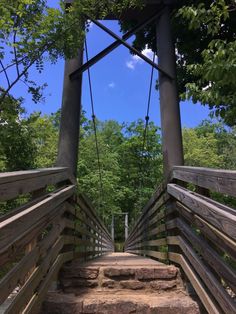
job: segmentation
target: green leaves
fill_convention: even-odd
[[[191,6],[186,5],[180,8],[177,14],[177,17],[182,18],[188,20],[190,29],[205,29],[208,34],[214,35],[218,34],[221,28],[221,24],[226,21],[229,17],[228,6],[224,0],[216,0],[211,3],[209,7],[207,3],[201,2],[197,5],[189,5]]]
[[[72,58],[77,56],[78,48],[82,46],[86,30],[86,20],[85,15],[95,18],[99,17],[100,19],[110,14],[120,14],[122,11],[132,7],[141,6],[142,0],[124,0],[115,2],[107,0],[100,1],[92,0],[75,0],[70,7],[66,6],[64,1],[60,1],[60,8],[53,7],[56,1],[36,0],[0,0],[0,62],[0,75],[5,79],[6,84],[1,87],[5,87],[5,92],[1,94],[0,102],[1,104],[14,85],[23,81],[28,84],[34,80],[29,79],[29,69],[34,63],[40,74],[44,68],[44,60],[50,60],[53,64],[60,58]],[[38,102],[43,98],[36,96],[42,87],[36,87],[37,81],[29,86],[29,91],[32,95],[33,101]],[[16,76],[11,82],[9,79],[12,75],[8,74],[9,69],[15,68]],[[9,55],[13,56],[9,62]],[[6,56],[5,50],[9,51]]]
[[[193,5],[186,5],[180,8],[177,14],[178,17],[186,22],[190,32],[196,35],[198,47],[198,56],[195,51],[191,51],[188,47],[184,47],[184,55],[180,49],[179,53],[183,56],[184,64],[178,63],[178,69],[186,76],[179,78],[184,81],[185,89],[181,96],[184,99],[191,99],[195,102],[199,101],[204,105],[208,105],[212,110],[211,114],[224,120],[230,126],[236,125],[236,55],[235,10],[231,10],[232,1],[223,0],[217,0],[212,2],[204,1],[198,1]]]

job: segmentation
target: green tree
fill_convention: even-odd
[[[184,149],[185,165],[189,166],[208,167],[217,168],[221,168],[223,164],[223,156],[218,154],[218,146],[217,140],[214,133],[210,132],[205,134],[199,134],[198,130],[197,128],[191,129],[183,128],[183,141]]]
[[[215,138],[217,141],[217,152],[218,156],[222,156],[223,161],[220,166],[221,168],[226,169],[230,169],[234,170],[235,169],[236,161],[236,132],[235,127],[231,128],[226,128],[226,127],[222,122],[214,123],[208,120],[204,120],[196,129],[199,136],[203,136],[207,137],[207,134],[213,134]]]
[[[105,0],[101,1],[91,0],[74,0],[70,6],[65,4],[65,1],[58,1],[59,6],[55,8],[55,1],[39,0],[0,0],[0,76],[5,78],[5,83],[0,95],[0,105],[16,84],[22,82],[28,86],[28,92],[32,94],[32,99],[36,102],[40,101],[43,96],[43,90],[47,84],[40,85],[30,77],[30,69],[34,64],[40,74],[43,70],[45,60],[55,63],[60,57],[67,58],[76,57],[78,48],[82,44],[86,29],[87,21],[85,14],[95,18],[98,14],[101,18],[110,13],[118,13],[126,9],[139,5],[143,1],[137,0],[123,0],[118,3]],[[12,78],[13,73],[15,73],[14,77]]]
[[[24,119],[22,119],[22,114],[24,113],[24,109],[22,108],[21,99],[17,100],[12,97],[6,97],[0,111],[0,136],[1,140],[0,149],[1,171],[5,171],[22,170],[32,168],[34,168],[36,165],[35,161],[37,153],[37,148],[35,142],[36,133],[32,125],[35,120],[34,116]]]
[[[129,212],[131,219],[135,217],[152,194],[155,188],[162,179],[162,166],[161,147],[159,129],[152,123],[150,123],[148,132],[147,141],[143,149],[143,141],[144,123],[141,119],[133,123],[121,125],[114,121],[97,122],[97,131],[99,147],[99,154],[102,178],[102,192],[100,189],[100,181],[93,126],[91,121],[85,120],[82,128],[80,146],[80,153],[78,167],[78,181],[79,189],[90,197],[94,204],[105,218],[109,224],[113,213]]]
[[[122,208],[126,211],[130,212],[132,217],[138,216],[137,215],[153,193],[155,188],[163,180],[163,174],[161,146],[161,140],[159,132],[159,128],[155,126],[153,122],[150,122],[147,134],[147,141],[143,147],[144,123],[140,118],[138,121],[126,125],[124,133],[125,137],[125,141],[121,144],[119,149],[120,153],[121,174],[122,180],[121,182],[123,187],[125,187],[130,196],[122,200]]]
[[[174,3],[172,14],[172,25],[173,39],[176,45],[177,69],[179,91],[182,100],[190,99],[195,103],[199,101],[204,105],[208,105],[212,112],[212,116],[216,116],[221,118],[230,126],[236,125],[236,92],[235,84],[236,80],[236,27],[236,6],[235,1],[229,0],[218,0],[214,1],[206,0],[181,0]],[[156,27],[153,25],[147,27],[136,35],[133,45],[141,51],[147,46],[156,52]],[[128,30],[133,22],[122,22],[121,26],[123,30]]]
[[[182,74],[187,74],[187,81],[185,81],[185,90],[181,97],[184,99],[191,99],[195,102],[199,101],[205,105],[207,104],[214,114],[218,117],[223,118],[226,123],[231,126],[236,124],[236,84],[236,31],[235,27],[236,21],[236,6],[235,1],[227,0],[218,0],[216,1],[195,1],[184,6],[178,11],[177,17],[180,21],[184,20],[188,27],[189,35],[194,35],[194,43],[190,44],[196,46],[194,50],[190,51],[186,43],[178,45],[178,57],[179,65],[185,68]],[[191,58],[186,57],[187,53]],[[178,33],[176,35],[178,40]]]
[[[35,131],[37,135],[35,139],[35,144],[37,148],[37,154],[35,158],[35,163],[37,166],[37,168],[50,167],[54,166],[56,161],[57,155],[58,141],[59,133],[58,116],[58,112],[54,114],[41,116],[38,114],[36,114],[36,118],[33,122],[31,126]]]

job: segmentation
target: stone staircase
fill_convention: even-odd
[[[42,314],[70,314],[74,313],[87,314],[127,314],[131,313],[148,314],[152,314],[156,313],[161,314],[195,314],[200,313],[198,304],[189,297],[185,291],[183,285],[178,268],[160,263],[147,258],[139,257],[135,255],[125,253],[121,254],[114,253],[83,264],[77,260],[65,265],[60,274],[60,290],[49,292],[42,308]]]

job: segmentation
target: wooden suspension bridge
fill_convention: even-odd
[[[0,202],[13,200],[20,196],[27,196],[27,202],[4,215],[0,219],[0,263],[2,275],[0,281],[0,313],[7,313],[147,313],[236,313],[235,295],[236,291],[236,273],[232,263],[236,261],[236,210],[211,199],[212,192],[236,197],[236,171],[190,167],[184,166],[175,64],[175,51],[171,38],[170,9],[174,1],[157,1],[148,1],[142,12],[136,11],[126,12],[123,17],[127,19],[136,16],[140,24],[120,38],[98,22],[94,22],[115,38],[115,42],[88,62],[83,65],[83,49],[79,49],[78,58],[67,60],[65,66],[64,87],[58,159],[55,168],[13,172],[0,174]],[[149,23],[157,23],[158,66],[137,51],[139,56],[159,70],[159,80],[165,180],[156,191],[145,207],[125,242],[125,253],[114,254],[114,244],[110,234],[86,197],[76,193],[76,172],[81,106],[81,95],[82,73],[119,45],[125,45],[129,50],[135,50],[124,41]]]

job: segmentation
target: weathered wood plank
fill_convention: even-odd
[[[194,233],[192,229],[185,223],[180,219],[178,217],[177,221],[178,227],[183,235],[184,235],[192,245],[201,255],[206,262],[225,280],[229,285],[234,292],[236,292],[236,274],[234,270],[229,267],[226,263],[208,244],[204,239]]]
[[[85,214],[87,214],[96,225],[102,230],[103,230],[104,236],[106,235],[107,239],[111,241],[112,241],[111,236],[107,229],[104,225],[100,218],[98,216],[89,200],[83,195],[81,195],[77,198],[77,202],[78,204]]]
[[[159,199],[156,200],[156,202],[153,207],[149,207],[146,211],[146,212],[141,214],[141,216],[138,220],[131,232],[129,238],[129,239],[133,239],[132,238],[135,233],[137,229],[138,231],[141,227],[143,225],[147,222],[148,222],[150,217],[158,212],[163,205],[168,201],[169,197],[170,196],[166,193],[162,195],[161,195]],[[159,213],[156,215],[160,215],[160,220],[162,217],[162,213]]]
[[[47,186],[48,185],[54,185],[60,182],[61,182],[65,181],[69,179],[68,174],[66,170],[52,174],[46,174],[39,176],[30,178],[26,178],[22,180],[18,180],[13,182],[2,184],[0,186],[0,200],[3,201],[9,200],[15,198],[20,195],[23,194],[29,193],[34,191],[39,190]]]
[[[168,184],[167,188],[169,193],[179,201],[188,207],[194,212],[219,229],[234,239],[236,239],[236,230],[235,226],[236,220],[236,212],[229,213],[199,197],[195,193],[194,195],[189,191],[177,185],[173,184]]]
[[[157,235],[156,236],[160,234],[161,233],[165,232],[166,231],[166,227],[165,224],[162,224],[152,229],[148,232],[148,236],[153,236]]]
[[[159,213],[155,216],[149,221],[147,220],[137,229],[136,233],[134,233],[132,237],[129,238],[129,242],[133,242],[134,241],[142,235],[143,236],[145,234],[149,234],[149,231],[155,227],[165,216],[164,211],[163,213]]]
[[[63,264],[73,259],[74,253],[72,252],[68,252],[59,255],[52,266],[51,267],[46,277],[45,278],[37,291],[31,299],[27,306],[24,310],[23,314],[32,314],[39,313],[41,306],[42,302],[43,302],[48,290],[50,287],[51,283],[57,276],[57,275]]]
[[[167,253],[155,251],[147,250],[128,250],[129,253],[137,254],[139,255],[143,255],[156,258],[156,259],[165,260],[167,259]]]
[[[165,191],[166,189],[166,185],[162,183],[157,189],[153,195],[145,206],[142,211],[142,213],[135,224],[130,233],[130,236],[132,236],[132,235],[138,227],[139,223],[145,218],[146,214],[149,210],[155,206],[155,204],[157,201]]]
[[[47,195],[43,195],[36,199],[31,200],[28,202],[16,208],[11,210],[2,216],[0,216],[0,222],[1,222],[23,211],[29,207],[34,205],[46,198],[48,197]]]
[[[173,169],[172,178],[180,180],[186,182],[192,183],[198,186],[206,188],[211,190],[217,192],[233,196],[236,196],[236,171],[232,170],[222,170],[206,168],[176,166]]]
[[[4,221],[0,222],[0,250],[6,246],[7,246],[12,242],[14,243],[19,237],[31,227],[50,213],[54,208],[58,206],[71,196],[74,192],[75,188],[74,186],[69,186],[57,192],[52,193],[47,199],[45,199],[31,207]]]
[[[48,255],[44,258],[39,266],[35,268],[35,269],[24,285],[14,299],[6,311],[6,314],[11,314],[20,313],[22,309],[24,309],[34,294],[38,286],[42,279],[48,271],[50,267],[55,261],[58,257],[59,253],[63,247],[64,244],[62,236],[57,241],[53,246]]]
[[[83,240],[76,237],[70,236],[65,236],[65,235],[63,236],[64,240],[64,244],[73,244],[77,245],[81,247],[91,247],[107,248],[107,245],[101,243],[101,244],[93,242],[90,241],[92,240]]]
[[[13,262],[16,257],[24,251],[25,246],[29,244],[31,242],[40,234],[41,234],[44,229],[49,226],[52,222],[53,221],[59,217],[64,213],[65,209],[66,202],[62,204],[61,204],[50,212],[44,219],[40,220],[37,224],[33,225],[29,228],[17,238],[13,242],[9,242],[7,246],[0,250],[0,266],[3,265],[8,262]]]
[[[179,236],[168,236],[166,239],[168,245],[178,245],[179,247]]]
[[[132,239],[128,239],[129,241],[125,244],[128,245],[130,243],[134,243],[134,241],[135,241],[141,237],[144,241],[144,239],[148,239],[151,235],[152,236],[158,235],[166,230],[165,225],[166,224],[161,224],[158,226],[153,225],[149,227],[150,226],[144,226],[136,232]]]
[[[214,296],[218,303],[221,307],[225,313],[236,313],[236,304],[233,300],[224,289],[219,282],[215,277],[210,270],[202,261],[199,257],[189,245],[181,238],[179,239],[180,246],[185,255],[188,259],[202,280]]]
[[[167,242],[166,238],[162,238],[164,239],[153,240],[141,242],[131,243],[130,244],[127,248],[128,249],[133,249],[137,248],[139,249],[143,247],[155,247],[162,246],[167,244]]]
[[[209,314],[221,314],[221,311],[214,300],[212,299],[197,275],[193,270],[191,266],[184,256],[181,256],[183,255],[177,253],[169,252],[168,255],[170,260],[180,265],[193,286],[204,306]]]
[[[228,237],[213,226],[197,215],[192,212],[186,207],[180,203],[176,201],[176,209],[179,213],[181,215],[192,224],[193,223],[194,223],[196,227],[200,229],[200,230],[205,236],[222,250],[228,254],[234,259],[236,260],[236,241]]]
[[[0,173],[0,185],[9,182],[14,182],[20,180],[43,176],[43,175],[54,174],[60,172],[65,171],[69,168],[63,167],[55,167],[51,168],[44,168],[32,170],[28,170],[11,172],[6,172]]]
[[[48,249],[55,243],[57,239],[60,235],[64,228],[63,220],[59,221],[59,220],[54,223],[53,228],[45,238],[41,242],[37,243],[36,247],[26,255],[25,255],[21,261],[17,264],[1,279],[0,284],[0,305],[4,301],[17,285],[21,281],[23,280],[29,271],[36,264],[39,259],[43,257]]]

